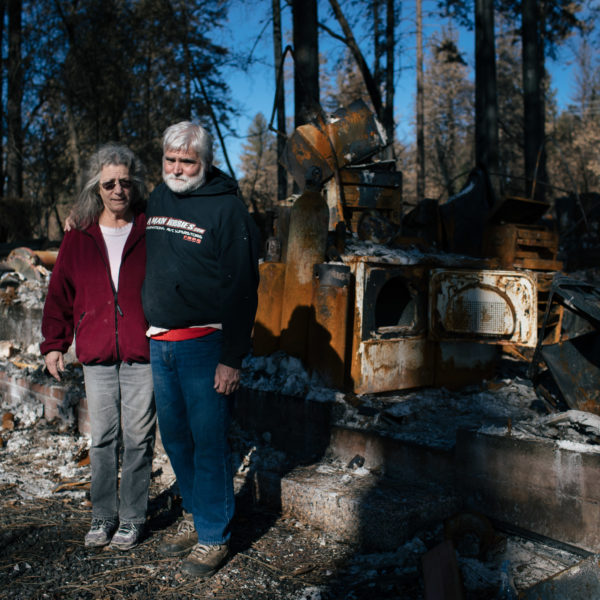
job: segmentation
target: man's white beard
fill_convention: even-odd
[[[166,174],[163,168],[163,179],[165,183],[173,192],[182,194],[195,190],[203,185],[205,181],[205,170],[203,167],[197,176],[191,177],[186,176],[182,174],[177,177],[173,174]]]

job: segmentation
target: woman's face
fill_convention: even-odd
[[[103,212],[120,219],[129,219],[131,212],[132,182],[129,176],[129,168],[123,165],[105,165],[102,169],[100,176],[99,187],[99,191],[104,207]]]

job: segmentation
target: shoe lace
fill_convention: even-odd
[[[223,545],[210,545],[196,544],[193,548],[191,552],[192,555],[198,558],[202,558],[209,555],[211,553],[220,551],[223,549]]]
[[[195,527],[192,519],[185,519],[179,523],[177,530],[177,534],[179,535],[191,533],[195,532]]]
[[[109,519],[96,518],[92,518],[91,529],[109,529],[115,526],[115,522]]]
[[[192,550],[191,554],[195,556],[200,558],[205,556],[208,555],[211,550],[211,549],[215,548],[214,546],[210,546],[198,544],[196,544]]]
[[[122,534],[126,534],[137,531],[137,526],[133,523],[126,523],[128,522],[121,524],[119,527],[119,533]]]

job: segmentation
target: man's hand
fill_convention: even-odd
[[[63,355],[60,351],[51,351],[44,356],[45,365],[47,369],[51,375],[59,381],[62,380],[59,373],[65,371]]]
[[[240,378],[240,370],[228,366],[223,364],[219,363],[216,369],[214,383],[214,389],[219,393],[226,395],[231,394],[238,389]]]
[[[72,217],[70,213],[66,219],[64,225],[64,229],[65,233],[70,231],[70,230],[75,228],[75,222]]]

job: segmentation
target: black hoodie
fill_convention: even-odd
[[[220,363],[239,369],[243,357],[250,350],[250,340],[257,304],[258,270],[258,236],[256,227],[241,199],[237,195],[237,182],[213,166],[206,181],[199,189],[183,194],[174,193],[162,182],[151,194],[148,202],[146,238],[147,252],[146,274],[142,292],[144,312],[151,325],[169,329],[217,323],[221,323],[223,328],[223,344]]]

